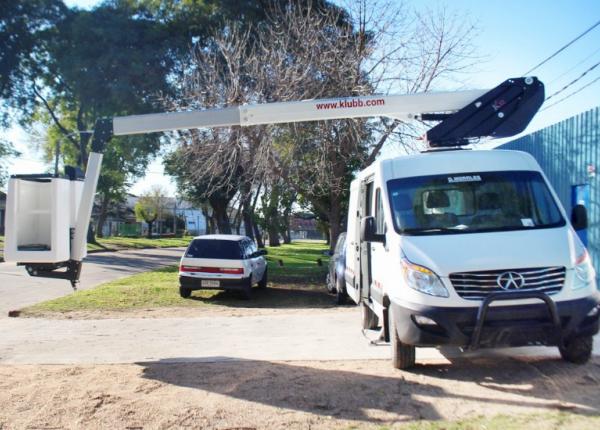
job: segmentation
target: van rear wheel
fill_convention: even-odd
[[[393,367],[397,369],[407,369],[415,366],[416,359],[416,350],[415,346],[402,343],[399,338],[395,319],[390,308],[389,317],[389,323],[392,353],[391,355]]]
[[[361,303],[362,329],[366,330],[370,330],[378,328],[378,318],[376,314],[368,307],[366,303],[362,302]]]
[[[563,360],[577,364],[586,364],[590,359],[592,354],[593,344],[593,340],[592,336],[580,336],[564,340],[564,346],[558,348]]]

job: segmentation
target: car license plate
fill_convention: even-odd
[[[220,287],[220,281],[216,280],[202,280],[201,282],[201,286],[204,287]]]

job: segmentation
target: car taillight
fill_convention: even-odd
[[[239,274],[243,274],[243,268],[229,268],[209,267],[205,267],[187,266],[183,265],[179,267],[181,272],[193,272],[210,273]]]

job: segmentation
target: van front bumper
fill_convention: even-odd
[[[554,303],[560,329],[557,334],[556,324],[552,319],[549,307],[546,303],[522,305],[498,306],[490,306],[483,320],[475,347],[490,347],[538,345],[557,345],[560,340],[575,336],[595,335],[599,331],[600,293],[585,298]],[[477,307],[436,307],[403,303],[391,303],[392,313],[395,320],[399,338],[405,344],[419,346],[437,346],[446,345],[470,347],[481,310]],[[588,316],[594,309],[598,309],[593,316]]]

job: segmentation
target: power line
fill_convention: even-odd
[[[572,81],[559,90],[553,93],[553,94],[546,98],[546,102],[552,98],[553,97],[559,94],[577,82],[581,79],[588,73],[594,69],[599,65],[600,65],[599,61],[592,66],[582,73],[582,74]]]
[[[600,20],[593,25],[578,36],[559,49],[554,53],[532,68],[523,74],[525,76],[529,75],[530,73],[549,61],[550,60],[570,46],[578,40],[584,36],[600,24]]]
[[[539,112],[541,112],[546,110],[562,102],[578,93],[582,91],[596,82],[600,80],[600,76],[598,77],[582,87],[566,96],[554,103],[546,107]]]
[[[548,83],[547,85],[551,85],[562,78],[562,77],[566,75],[577,68],[579,66],[584,63],[589,59],[591,58],[600,51],[600,47],[597,49],[591,54],[587,56],[566,71],[562,73]]]

